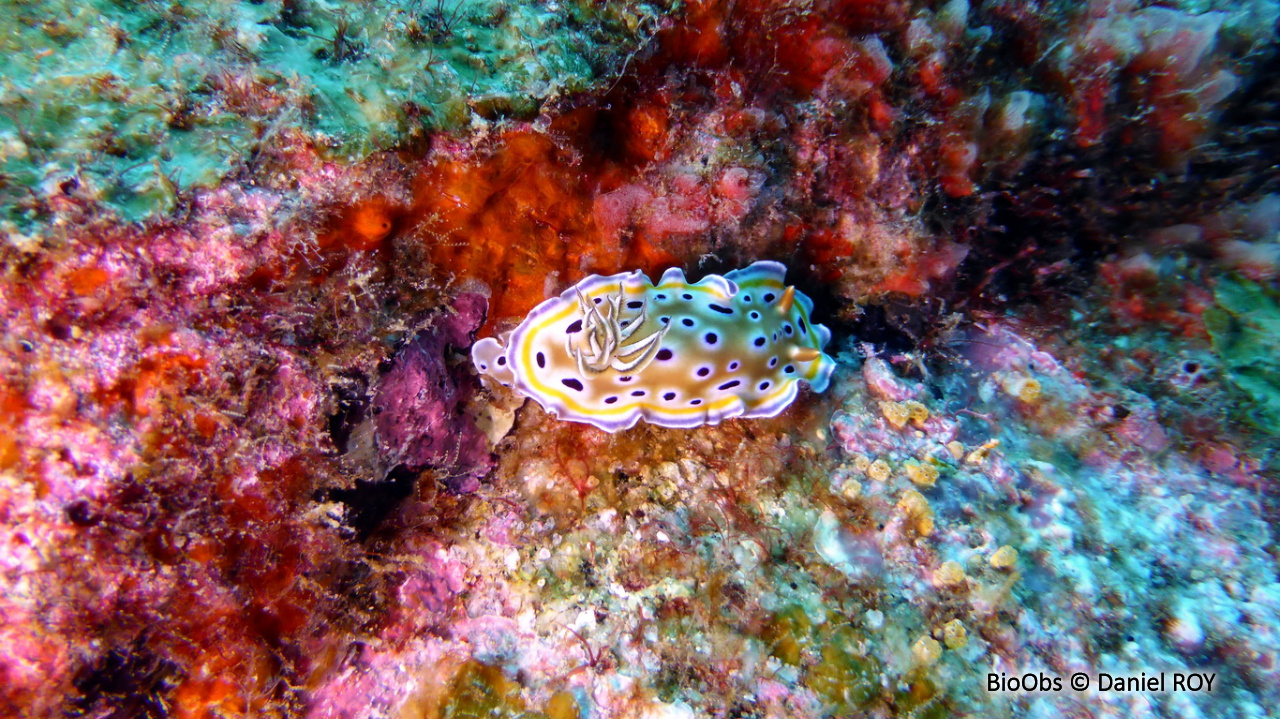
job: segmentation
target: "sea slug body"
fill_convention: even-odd
[[[835,361],[822,351],[831,339],[828,328],[811,322],[812,300],[784,283],[785,265],[762,260],[746,268],[688,283],[681,268],[669,268],[655,285],[642,271],[603,276],[591,275],[558,296],[541,303],[507,337],[482,339],[473,346],[472,357],[479,372],[532,398],[560,419],[591,424],[610,433],[631,427],[641,420],[667,427],[689,428],[737,417],[773,417],[785,409],[796,398],[800,379],[819,392],[826,389]]]

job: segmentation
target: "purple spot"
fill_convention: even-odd
[[[721,390],[727,390],[738,386],[742,383],[737,380],[732,380],[721,385],[716,389]]]
[[[577,391],[583,391],[584,387],[582,383],[576,379],[571,378],[567,379],[562,379],[561,382],[564,386],[568,387]]]
[[[716,333],[712,332],[706,334],[704,338],[708,344],[713,345],[717,343],[718,337]]]
[[[659,361],[667,361],[673,358],[673,352],[669,349],[662,349],[656,354],[655,358]]]
[[[752,343],[757,347],[763,347],[766,342],[766,337],[759,337]]]
[[[541,352],[536,353],[536,361],[540,369],[541,368],[545,368],[546,364],[545,355]]]
[[[675,400],[677,394],[673,392],[668,392],[663,395],[663,399],[667,401]]]
[[[701,377],[705,377],[709,375],[711,370],[707,367],[701,367],[696,372],[697,376]]]

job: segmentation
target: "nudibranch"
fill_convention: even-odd
[[[482,339],[473,346],[472,359],[479,372],[539,402],[549,412],[563,420],[587,423],[609,432],[630,428],[640,419],[662,426],[688,428],[736,417],[773,417],[795,400],[800,379],[818,393],[826,389],[835,361],[822,351],[830,339],[829,329],[810,320],[813,304],[807,296],[784,284],[785,265],[761,260],[745,268],[688,283],[681,268],[668,268],[656,285],[641,271],[604,276],[590,275],[558,296],[541,303],[508,336]]]

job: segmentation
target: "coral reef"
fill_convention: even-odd
[[[1277,1],[870,0],[508,3],[498,0],[67,3],[17,3],[1,22],[0,211],[0,715],[20,717],[398,717],[1273,716],[1280,701],[1278,270],[1280,107]],[[758,261],[785,262],[803,319],[832,329],[819,363],[825,392],[802,388],[768,416],[681,428],[642,423],[610,430],[566,421],[480,377],[472,363],[538,306],[590,276],[639,271],[711,283]],[[1212,672],[1214,691],[1100,691],[1099,675]],[[1096,680],[1089,691],[1010,691],[1008,676],[1068,677],[1079,671]]]

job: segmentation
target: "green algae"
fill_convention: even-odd
[[[800,684],[812,690],[823,703],[825,716],[852,716],[884,711],[888,715],[924,719],[937,719],[953,715],[954,707],[945,688],[938,684],[931,668],[917,667],[904,671],[891,669],[876,653],[875,641],[835,613],[830,614],[826,622],[816,625],[800,605],[789,605],[772,614],[764,625],[760,638],[770,655],[784,664],[801,669]]]
[[[440,719],[548,719],[548,714],[527,709],[520,695],[521,685],[505,675],[500,668],[472,660],[463,665],[453,680],[440,708]],[[576,705],[570,696],[555,695],[547,705],[557,719],[575,716]]]
[[[548,700],[542,711],[528,708],[521,696],[521,685],[497,667],[472,660],[464,664],[454,678],[440,706],[439,719],[579,719],[582,711],[573,695],[565,691],[556,692]]]
[[[1222,361],[1227,375],[1233,384],[1249,400],[1240,409],[1241,419],[1258,429],[1274,435],[1280,432],[1280,292],[1248,279],[1228,277],[1220,281],[1215,290],[1216,306],[1205,311],[1204,320],[1215,350]]]
[[[807,670],[805,682],[824,702],[830,715],[839,716],[859,715],[880,707],[891,707],[887,715],[917,719],[941,719],[955,714],[946,694],[926,668],[916,668],[884,685],[885,667],[875,656],[858,652],[862,640],[847,626],[833,633],[829,643],[821,647],[821,661]]]
[[[803,649],[811,644],[813,637],[813,625],[803,607],[799,605],[789,605],[774,613],[765,624],[762,638],[768,648],[770,655],[787,664],[794,666],[799,665]]]
[[[180,190],[211,185],[237,170],[252,169],[262,149],[296,131],[334,158],[354,161],[375,150],[410,146],[436,131],[459,131],[478,121],[533,117],[545,101],[591,88],[623,65],[670,8],[660,3],[513,3],[502,0],[378,0],[355,4],[313,0],[234,2],[203,0],[185,3],[42,0],[11,6],[0,21],[0,187],[7,220],[23,228],[42,218],[41,198],[60,192],[103,203],[131,220],[171,209]]]
[[[807,671],[806,684],[830,707],[839,715],[865,711],[880,698],[883,667],[875,657],[868,654],[859,654],[856,649],[862,641],[847,627],[843,627],[833,633],[831,642],[821,648],[821,660]]]

